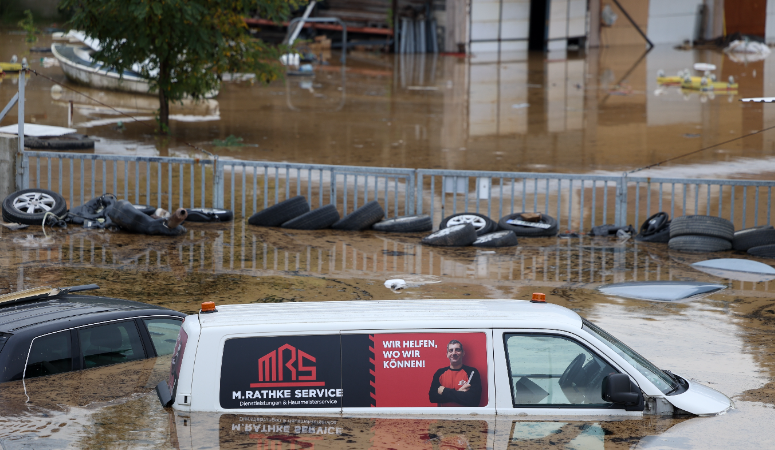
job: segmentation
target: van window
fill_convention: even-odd
[[[112,323],[78,330],[82,355],[85,368],[99,367],[146,358],[138,331],[133,320]]]
[[[617,371],[597,355],[573,340],[562,336],[531,334],[505,334],[505,343],[514,407],[533,406],[563,406],[608,407],[612,405],[601,398],[602,379],[606,376]]]
[[[172,354],[175,348],[176,341],[182,322],[181,320],[173,319],[164,319],[155,318],[143,320],[147,328],[156,352],[157,356],[169,355]]]
[[[24,376],[26,378],[30,378],[60,373],[68,372],[72,370],[71,336],[69,330],[39,337],[34,339],[31,348]]]

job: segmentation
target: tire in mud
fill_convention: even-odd
[[[476,213],[465,212],[449,216],[441,220],[439,227],[440,230],[453,226],[466,223],[470,223],[473,225],[478,236],[484,235],[496,231],[498,225],[491,219],[484,215]]]
[[[747,251],[752,248],[766,245],[775,244],[775,229],[771,226],[764,226],[762,227],[757,227],[740,230],[734,233],[732,244],[734,250],[743,251]]]
[[[352,212],[333,224],[331,228],[339,230],[354,231],[362,231],[370,228],[384,217],[384,211],[377,201],[370,201]]]
[[[31,225],[41,225],[47,212],[55,215],[61,218],[67,211],[67,206],[63,197],[59,194],[50,190],[34,188],[35,189],[26,189],[17,191],[7,196],[2,203],[2,216],[4,221],[10,223],[17,223]]]
[[[480,236],[471,244],[475,247],[490,248],[510,247],[518,245],[517,237],[512,230],[502,230]]]
[[[187,208],[186,210],[188,214],[186,221],[191,222],[198,222],[202,223],[213,222],[225,222],[233,220],[233,212],[229,210],[208,208]]]
[[[668,222],[665,227],[656,232],[652,234],[647,235],[639,234],[634,239],[639,242],[664,243],[668,243],[670,239],[670,230],[669,226],[670,222]]]
[[[328,228],[341,218],[335,206],[331,204],[329,204],[301,215],[281,225],[282,228],[302,230],[318,230]]]
[[[248,224],[259,226],[274,227],[278,227],[286,222],[310,211],[310,206],[304,196],[296,196],[278,203],[256,213],[249,217]]]
[[[420,232],[431,231],[433,227],[432,220],[429,215],[418,215],[414,216],[406,216],[385,220],[375,223],[371,228],[377,231],[390,232]]]
[[[675,217],[670,224],[670,238],[693,235],[696,236],[705,236],[723,239],[732,242],[734,234],[734,225],[729,220],[713,216],[697,215]]]
[[[775,244],[769,244],[771,245],[766,245],[754,247],[748,249],[747,253],[753,256],[763,257],[770,258],[775,258]]]
[[[426,245],[456,247],[470,245],[477,240],[476,228],[470,223],[464,223],[439,230],[423,238],[421,242]]]
[[[142,234],[153,235],[178,236],[185,233],[186,229],[181,225],[171,229],[165,225],[166,219],[153,219],[137,209],[130,203],[124,200],[120,200],[111,208],[107,209],[107,214],[110,220],[117,226],[126,231]]]
[[[713,252],[730,250],[732,246],[731,242],[725,239],[710,236],[690,235],[684,235],[671,238],[668,244],[668,248],[680,251],[701,252]]]
[[[502,230],[509,230],[514,231],[515,235],[519,237],[537,237],[554,236],[557,234],[559,227],[557,220],[546,214],[541,214],[541,222],[551,225],[547,229],[509,224],[508,221],[514,219],[523,220],[523,216],[526,212],[517,213],[508,215],[500,219],[498,223],[498,228]]]

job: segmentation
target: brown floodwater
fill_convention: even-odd
[[[335,52],[316,70],[314,78],[289,76],[266,85],[249,81],[224,82],[219,97],[198,105],[188,103],[173,107],[170,137],[154,135],[155,97],[94,90],[67,82],[59,66],[44,67],[41,59],[51,54],[31,53],[22,36],[0,29],[0,60],[7,60],[13,54],[27,57],[37,72],[93,98],[67,90],[52,89],[53,82],[32,74],[27,85],[26,121],[66,127],[69,102],[74,102],[73,128],[101,139],[94,152],[147,155],[177,155],[197,152],[185,144],[191,143],[227,158],[365,166],[582,173],[620,173],[734,138],[775,124],[775,109],[772,105],[739,103],[741,97],[775,95],[775,57],[755,62],[738,61],[719,51],[705,50],[681,51],[662,45],[645,54],[641,47],[613,47],[560,57],[526,53],[482,54],[467,58],[415,55],[396,56],[352,50],[343,69]],[[767,179],[775,170],[775,131],[767,131],[687,157],[648,172],[652,175]],[[656,71],[663,70],[670,76],[696,62],[715,63],[719,81],[733,76],[740,86],[736,93],[702,94],[656,84]],[[4,104],[17,91],[16,75],[5,74],[0,85],[0,101]],[[218,147],[213,142],[232,135],[242,140],[242,146]],[[43,34],[35,47],[49,46],[52,38]],[[100,103],[143,120],[137,123]],[[14,111],[0,125],[17,123]]]
[[[2,385],[0,392],[4,428],[0,440],[7,448],[43,447],[134,448],[366,448],[542,448],[553,443],[561,448],[727,448],[744,442],[766,448],[775,440],[770,424],[775,418],[775,389],[771,381],[775,363],[772,325],[775,318],[772,283],[719,278],[692,268],[689,264],[711,257],[741,257],[731,252],[710,255],[670,252],[664,245],[637,243],[610,238],[554,238],[522,239],[518,247],[489,250],[435,248],[419,245],[420,234],[353,233],[330,231],[306,232],[232,224],[187,224],[189,232],[180,238],[142,237],[125,233],[74,229],[41,231],[36,226],[16,231],[0,228],[0,294],[40,285],[63,286],[97,282],[100,295],[134,299],[193,313],[202,301],[229,303],[445,298],[465,300],[472,298],[528,298],[534,291],[546,292],[548,301],[569,307],[613,333],[657,364],[733,397],[736,408],[721,416],[690,418],[649,418],[625,421],[601,418],[579,421],[567,418],[426,417],[378,418],[175,413],[160,407],[151,386],[162,378],[168,360],[140,362]],[[678,303],[653,302],[606,296],[595,289],[602,284],[637,280],[685,280],[714,281],[728,288],[701,299]],[[403,277],[409,286],[396,293],[383,286],[384,280]]]
[[[523,238],[517,247],[490,250],[436,248],[419,245],[420,234],[313,232],[251,227],[242,221],[227,224],[186,224],[187,234],[173,239],[73,228],[43,231],[35,226],[13,232],[0,226],[0,294],[37,286],[101,285],[99,294],[142,301],[193,314],[202,302],[231,303],[443,298],[452,299],[493,298],[526,299],[535,291],[601,325],[658,365],[723,392],[735,401],[735,409],[716,417],[627,420],[512,417],[421,417],[390,418],[181,414],[160,408],[152,388],[162,378],[169,359],[150,360],[0,385],[0,448],[15,448],[403,448],[562,448],[585,449],[774,447],[775,408],[774,282],[721,278],[693,269],[691,263],[715,257],[743,258],[733,251],[710,255],[673,252],[662,245],[603,238]],[[353,51],[343,69],[336,54],[309,79],[290,77],[264,86],[246,81],[225,83],[216,100],[173,106],[170,137],[154,135],[155,98],[94,90],[69,84],[58,66],[43,67],[40,53],[29,53],[22,36],[0,29],[0,60],[26,55],[37,72],[89,95],[93,101],[33,74],[28,80],[25,121],[67,127],[67,110],[73,101],[73,128],[100,138],[94,152],[133,155],[189,155],[188,142],[228,158],[327,164],[548,172],[619,173],[774,125],[772,105],[740,104],[740,96],[775,95],[775,59],[738,63],[718,51],[680,51],[661,46],[644,55],[641,48],[611,48],[555,59],[529,54],[478,55],[469,59],[412,55],[401,57]],[[775,170],[775,131],[765,131],[647,172],[666,176],[768,179]],[[606,296],[595,289],[603,284],[638,280],[697,280],[723,283],[727,289],[690,302],[661,303]],[[740,82],[738,94],[702,95],[656,85],[657,69],[672,74],[696,62],[715,62],[720,80],[732,75]],[[3,106],[17,90],[15,74],[0,77],[0,102]],[[385,279],[404,278],[409,286],[398,293],[383,287]],[[245,145],[219,148],[212,141],[234,135]],[[143,120],[135,123],[99,103],[104,103]],[[0,125],[16,123],[15,109]],[[49,46],[51,37],[43,36],[35,46]]]

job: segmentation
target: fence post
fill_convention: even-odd
[[[25,85],[27,69],[27,63],[26,58],[22,58],[22,70],[19,71],[18,84],[18,94],[19,96],[17,106],[18,148],[16,162],[16,189],[25,189],[29,187],[29,180],[27,172],[27,167],[28,163],[24,149],[24,127]]]
[[[420,170],[416,170],[416,183],[415,187],[416,197],[416,214],[422,214],[423,204],[423,176]]]
[[[213,208],[223,208],[224,202],[224,184],[223,167],[219,163],[218,157],[215,156],[213,164],[214,177],[213,196]]]
[[[628,180],[625,172],[622,177],[617,182],[615,210],[615,226],[625,226],[627,218],[627,209],[628,205],[627,198],[627,184]]]
[[[415,215],[415,186],[416,174],[417,170],[415,168],[412,172],[411,176],[407,177],[407,195],[406,193],[407,210],[406,215]]]

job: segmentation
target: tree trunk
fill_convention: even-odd
[[[169,101],[165,91],[170,79],[168,71],[168,66],[165,62],[160,63],[158,90],[160,106],[159,111],[159,119],[160,133],[165,134],[169,134]]]

